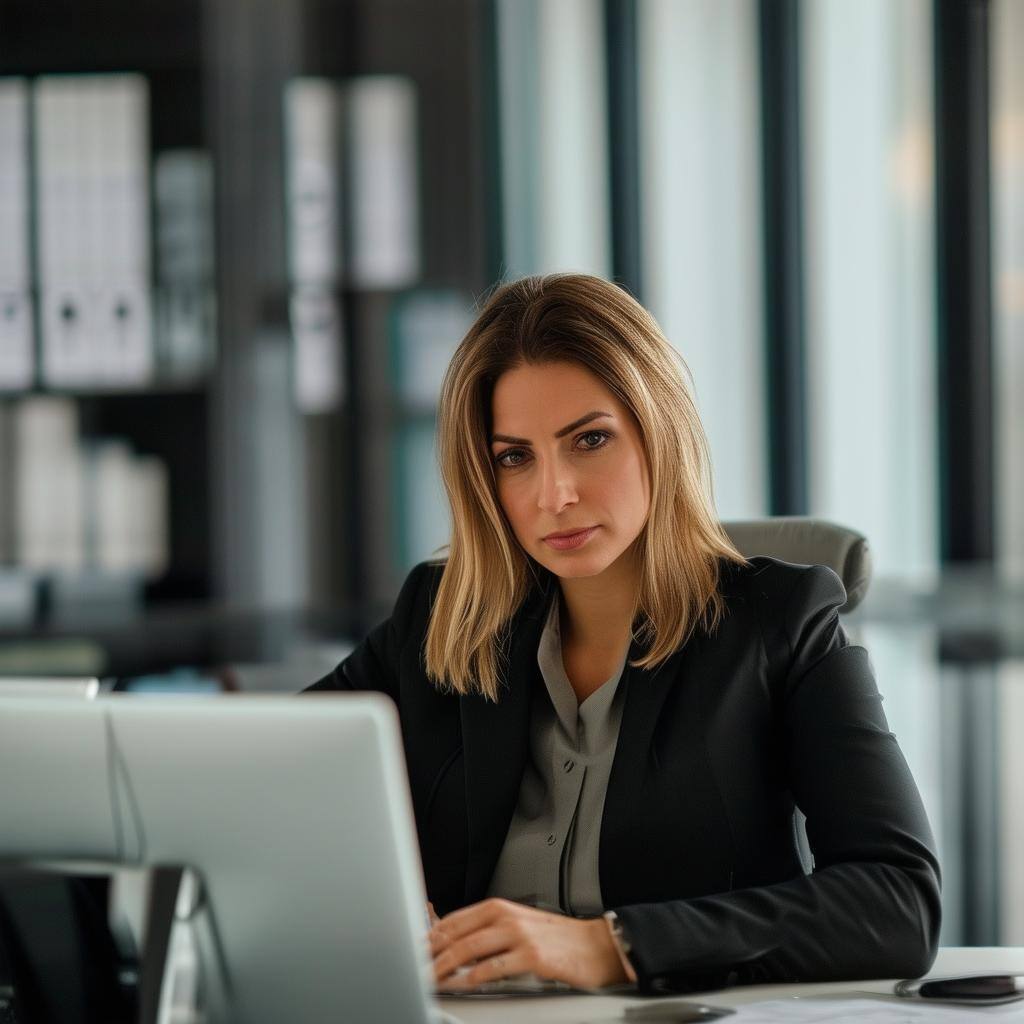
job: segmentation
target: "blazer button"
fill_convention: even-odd
[[[548,846],[553,846],[556,841],[556,837],[554,834],[550,834],[547,838],[546,842]]]
[[[564,762],[563,767],[564,772],[568,773],[572,771],[575,766],[575,761],[569,759]]]

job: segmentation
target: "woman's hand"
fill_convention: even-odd
[[[597,988],[628,980],[606,922],[602,919],[577,919],[536,909],[501,899],[489,899],[446,915],[430,932],[436,984],[443,989],[454,991],[511,976],[531,972],[542,978],[559,980],[578,988]],[[455,976],[453,972],[466,965],[472,965],[468,971]]]

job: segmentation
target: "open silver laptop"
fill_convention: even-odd
[[[101,681],[95,677],[22,677],[0,676],[0,697],[15,696],[75,697],[82,699],[92,699],[99,695],[101,688]]]
[[[178,864],[192,867],[202,884],[193,901],[205,960],[213,960],[205,1019],[277,1024],[284,1020],[425,1023],[438,1019],[430,991],[430,962],[425,940],[425,900],[395,711],[389,702],[373,695],[310,695],[305,698],[225,696],[136,699],[102,694],[97,700],[0,696],[0,861],[82,861],[134,865]]]

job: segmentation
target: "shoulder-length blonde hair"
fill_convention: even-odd
[[[424,645],[427,676],[438,686],[462,694],[479,693],[498,701],[502,647],[512,617],[544,570],[519,546],[499,504],[490,447],[492,393],[498,377],[518,365],[570,362],[588,369],[631,411],[638,425],[648,463],[651,494],[649,517],[638,540],[642,571],[635,638],[645,644],[645,654],[632,664],[651,669],[667,659],[698,626],[713,631],[722,615],[718,559],[743,563],[718,521],[712,497],[709,450],[694,401],[682,372],[685,367],[651,315],[621,287],[588,275],[560,274],[525,278],[500,286],[491,296],[455,353],[443,381],[439,407],[438,446],[441,472],[453,515],[448,557],[435,599]]]

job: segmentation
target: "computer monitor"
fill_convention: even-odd
[[[140,699],[110,694],[88,702],[63,698],[0,697],[0,861],[40,862],[73,860],[117,864],[190,866],[203,882],[196,904],[204,917],[213,972],[224,984],[209,994],[205,1019],[277,1024],[286,1020],[426,1023],[437,1019],[430,992],[424,892],[395,710],[385,698],[372,695],[312,695],[302,698],[237,695]]]

